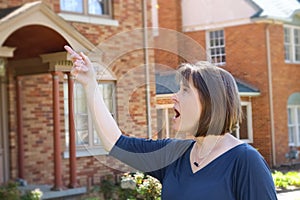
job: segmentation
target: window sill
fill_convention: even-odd
[[[119,26],[119,22],[116,20],[104,18],[91,16],[84,15],[80,15],[65,13],[59,13],[58,15],[64,19],[64,20],[69,21],[77,22],[88,23],[101,25],[114,26]]]
[[[242,141],[249,144],[254,142],[253,141],[252,139],[251,139],[239,139]]]
[[[76,149],[76,157],[86,157],[93,156],[104,155],[108,155],[108,152],[106,151],[101,147],[96,147],[90,148],[92,147],[87,147],[83,149]],[[63,158],[68,158],[70,157],[69,150],[67,150],[63,152]]]

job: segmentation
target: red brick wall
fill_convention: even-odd
[[[155,38],[155,42],[157,47],[159,47],[160,48],[155,50],[155,62],[161,65],[173,68],[177,68],[179,60],[177,51],[178,45],[177,34],[172,33],[168,34],[168,37],[165,37],[165,35],[161,33],[158,37]],[[162,33],[165,29],[169,29],[181,32],[181,7],[177,0],[167,0],[169,1],[162,0],[158,0],[158,14],[159,28],[163,28]],[[176,52],[175,53],[169,52],[165,50],[161,50],[161,46],[165,46],[174,48]]]
[[[287,161],[285,158],[285,154],[288,150],[287,108],[287,102],[288,98],[292,93],[300,91],[299,77],[300,69],[297,64],[286,64],[284,60],[283,31],[283,25],[268,25],[262,23],[260,24],[252,24],[225,28],[226,46],[226,66],[223,67],[232,73],[236,77],[249,83],[260,90],[261,95],[250,99],[252,103],[254,141],[253,146],[259,150],[271,166],[273,161],[272,155],[271,130],[271,119],[270,114],[268,74],[266,36],[267,25],[270,32],[270,39],[272,74],[274,121],[274,127],[276,146],[276,164],[279,165]],[[205,47],[205,34],[203,30],[196,32],[190,32],[186,34],[193,38]]]
[[[268,90],[266,54],[265,37],[264,24],[251,24],[249,25],[230,27],[224,29],[225,33],[226,55],[226,66],[222,66],[236,77],[247,82],[260,89],[261,95],[258,97],[253,97],[251,100],[252,104],[254,141],[253,145],[258,149],[270,164],[272,160],[271,151],[271,137],[270,126]],[[205,38],[205,31],[199,31],[197,32],[190,32],[186,34],[191,37],[201,44],[206,49]]]
[[[25,154],[25,179],[30,183],[53,184],[53,138],[52,103],[52,78],[50,74],[41,74],[43,75],[29,76],[22,77],[22,103],[24,124]],[[121,42],[110,48],[125,49],[129,50],[118,57],[108,66],[117,77],[116,85],[119,87],[116,89],[117,105],[117,121],[123,131],[128,134],[143,137],[148,137],[146,124],[147,124],[145,92],[145,78],[143,65],[144,63],[144,54],[143,50],[137,50],[131,46],[132,37],[119,38]],[[142,27],[141,1],[137,0],[131,1],[119,1],[117,0],[113,2],[113,18],[119,22],[119,26],[103,26],[99,25],[70,22],[76,29],[95,45],[99,45],[106,41],[116,34]],[[107,159],[106,155],[97,157],[85,157],[77,158],[77,164],[78,182],[82,185],[86,185],[89,177],[96,182],[100,182],[100,177],[107,174],[115,173],[117,169],[125,171],[129,169],[112,158]],[[15,91],[15,84],[13,76],[13,70],[10,70],[9,89],[10,144],[11,168],[11,178],[16,178],[18,174],[17,163],[16,110],[15,105],[16,96]],[[156,133],[155,87],[154,80],[154,66],[150,67],[150,100],[151,110],[152,132]],[[61,125],[62,151],[66,150],[64,130],[64,118],[62,77],[60,77]],[[68,159],[63,159],[62,173],[63,185],[68,186],[69,168],[69,163]],[[2,8],[20,5],[31,1],[10,1],[0,4]],[[49,7],[59,13],[59,0],[45,2]],[[153,52],[149,49],[149,62],[153,63],[154,56]],[[151,27],[150,16],[150,12],[148,12],[148,23]],[[131,90],[126,92],[123,91],[131,85]],[[142,35],[140,35],[138,42],[142,42]],[[124,105],[129,105],[125,109]],[[148,7],[150,9],[150,1]]]
[[[288,125],[287,114],[287,103],[289,96],[296,92],[300,92],[300,71],[299,64],[289,64],[285,63],[284,58],[284,36],[282,25],[270,25],[271,48],[272,68],[273,91],[274,113],[275,122],[276,148],[276,158],[278,163],[288,162],[285,158],[285,153],[289,152],[288,141],[288,130],[287,123]]]

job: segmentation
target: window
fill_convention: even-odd
[[[288,124],[289,142],[289,146],[300,146],[300,105],[296,106],[289,106],[288,109]]]
[[[288,113],[288,132],[289,142],[289,146],[300,146],[300,93],[294,93],[289,97],[288,102],[287,115]]]
[[[284,27],[284,41],[285,57],[285,61],[291,63],[299,63],[300,61],[300,28],[292,27]]]
[[[242,108],[243,116],[242,121],[243,122],[239,123],[239,128],[234,132],[232,134],[239,139],[240,139],[246,142],[251,143],[253,142],[253,138],[252,119],[252,109],[251,102],[242,102]]]
[[[173,104],[168,104],[166,105],[158,105],[157,108],[157,138],[159,139],[166,138],[175,137],[175,134],[171,126],[172,118],[174,113],[173,108]]]
[[[208,55],[209,55],[212,62],[217,65],[225,65],[226,63],[225,45],[225,41],[224,30],[214,30],[216,31],[211,31],[207,32],[206,36],[207,50]]]
[[[171,126],[172,122],[172,117],[174,116],[173,105],[171,104],[166,104],[168,105],[163,105],[157,106],[157,138],[161,139],[162,138],[185,138],[188,136],[182,134],[180,135],[175,132],[172,128]],[[231,134],[233,135],[239,139],[243,140],[245,142],[249,143],[253,143],[253,139],[252,118],[252,109],[251,102],[242,102],[243,119],[241,123],[239,124],[239,128],[234,132]]]
[[[106,16],[111,16],[111,0],[60,0],[60,5],[61,11],[66,12],[74,13],[84,15]]]
[[[74,87],[74,107],[75,127],[77,154],[79,156],[86,156],[98,154],[102,154],[106,153],[103,148],[95,130],[93,126],[92,118],[90,116],[86,103],[86,98],[81,84],[75,82]],[[103,96],[104,101],[106,105],[112,114],[112,116],[116,116],[115,113],[115,96],[114,91],[115,85],[113,81],[109,82],[99,83],[99,88]],[[68,97],[68,83],[66,80],[64,83],[64,109],[65,123],[66,145],[68,149],[69,143],[69,120]]]

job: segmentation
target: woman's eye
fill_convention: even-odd
[[[189,91],[188,90],[188,88],[184,87],[183,90],[185,92]]]

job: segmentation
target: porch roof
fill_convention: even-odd
[[[176,93],[179,89],[179,85],[176,80],[176,75],[175,73],[172,73],[168,74],[156,74],[156,95],[164,95]],[[259,89],[256,88],[242,80],[235,78],[240,96],[258,96],[261,94],[260,93]]]

